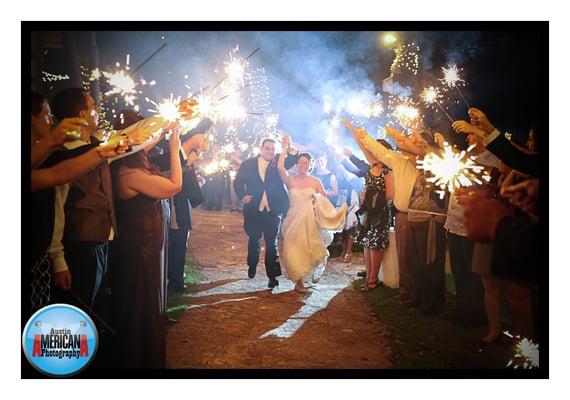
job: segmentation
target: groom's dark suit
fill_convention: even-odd
[[[278,153],[266,168],[264,181],[259,174],[258,160],[259,156],[248,159],[241,164],[234,182],[234,189],[237,195],[241,199],[247,195],[252,195],[251,201],[243,206],[244,224],[244,229],[249,238],[247,263],[250,268],[255,269],[259,260],[259,243],[263,233],[265,244],[265,264],[267,276],[271,279],[282,274],[277,257],[277,245],[276,240],[281,216],[289,209],[289,202],[287,192],[277,169]],[[297,161],[299,156],[289,154],[285,162],[285,168],[291,168]],[[260,205],[264,191],[266,193],[269,210],[259,211]]]

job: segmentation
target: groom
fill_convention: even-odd
[[[244,229],[249,238],[247,262],[248,266],[248,275],[251,279],[255,276],[260,252],[260,239],[263,234],[265,243],[265,267],[269,282],[268,287],[272,288],[279,285],[276,277],[282,274],[277,255],[277,233],[282,216],[286,213],[289,207],[289,202],[286,189],[277,170],[277,161],[280,156],[275,154],[275,140],[266,138],[262,143],[260,155],[248,159],[241,164],[235,179],[233,186],[237,196],[243,201]],[[285,168],[290,168],[296,163],[299,157],[296,150],[290,150],[285,162]],[[290,137],[286,134],[283,138],[283,145],[287,146],[290,142]]]

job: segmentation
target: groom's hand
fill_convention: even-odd
[[[252,195],[247,195],[242,198],[242,203],[244,204],[248,204],[252,199]]]

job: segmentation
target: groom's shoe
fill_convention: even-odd
[[[256,274],[256,266],[249,266],[248,271],[248,277],[250,278],[254,278]]]
[[[268,286],[269,288],[273,288],[277,286],[279,286],[279,281],[274,277],[270,277],[269,280]]]

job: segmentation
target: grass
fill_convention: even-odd
[[[400,303],[398,290],[385,287],[379,287],[364,294],[365,298],[372,306],[377,319],[389,328],[392,353],[392,361],[394,368],[410,369],[414,368],[423,369],[504,369],[514,353],[514,346],[510,344],[503,344],[481,345],[479,341],[486,333],[486,325],[475,327],[461,327],[454,325],[451,321],[455,290],[451,275],[447,274],[446,280],[448,292],[448,301],[442,313],[438,316],[430,316],[424,315],[417,309],[410,309]],[[355,281],[355,286],[359,287],[362,281]]]
[[[199,265],[196,259],[193,255],[190,249],[187,250],[185,262],[185,289],[183,293],[169,294],[167,304],[167,313],[169,322],[177,323],[187,309],[187,304],[188,296],[197,291],[197,287],[201,279],[201,274]]]

